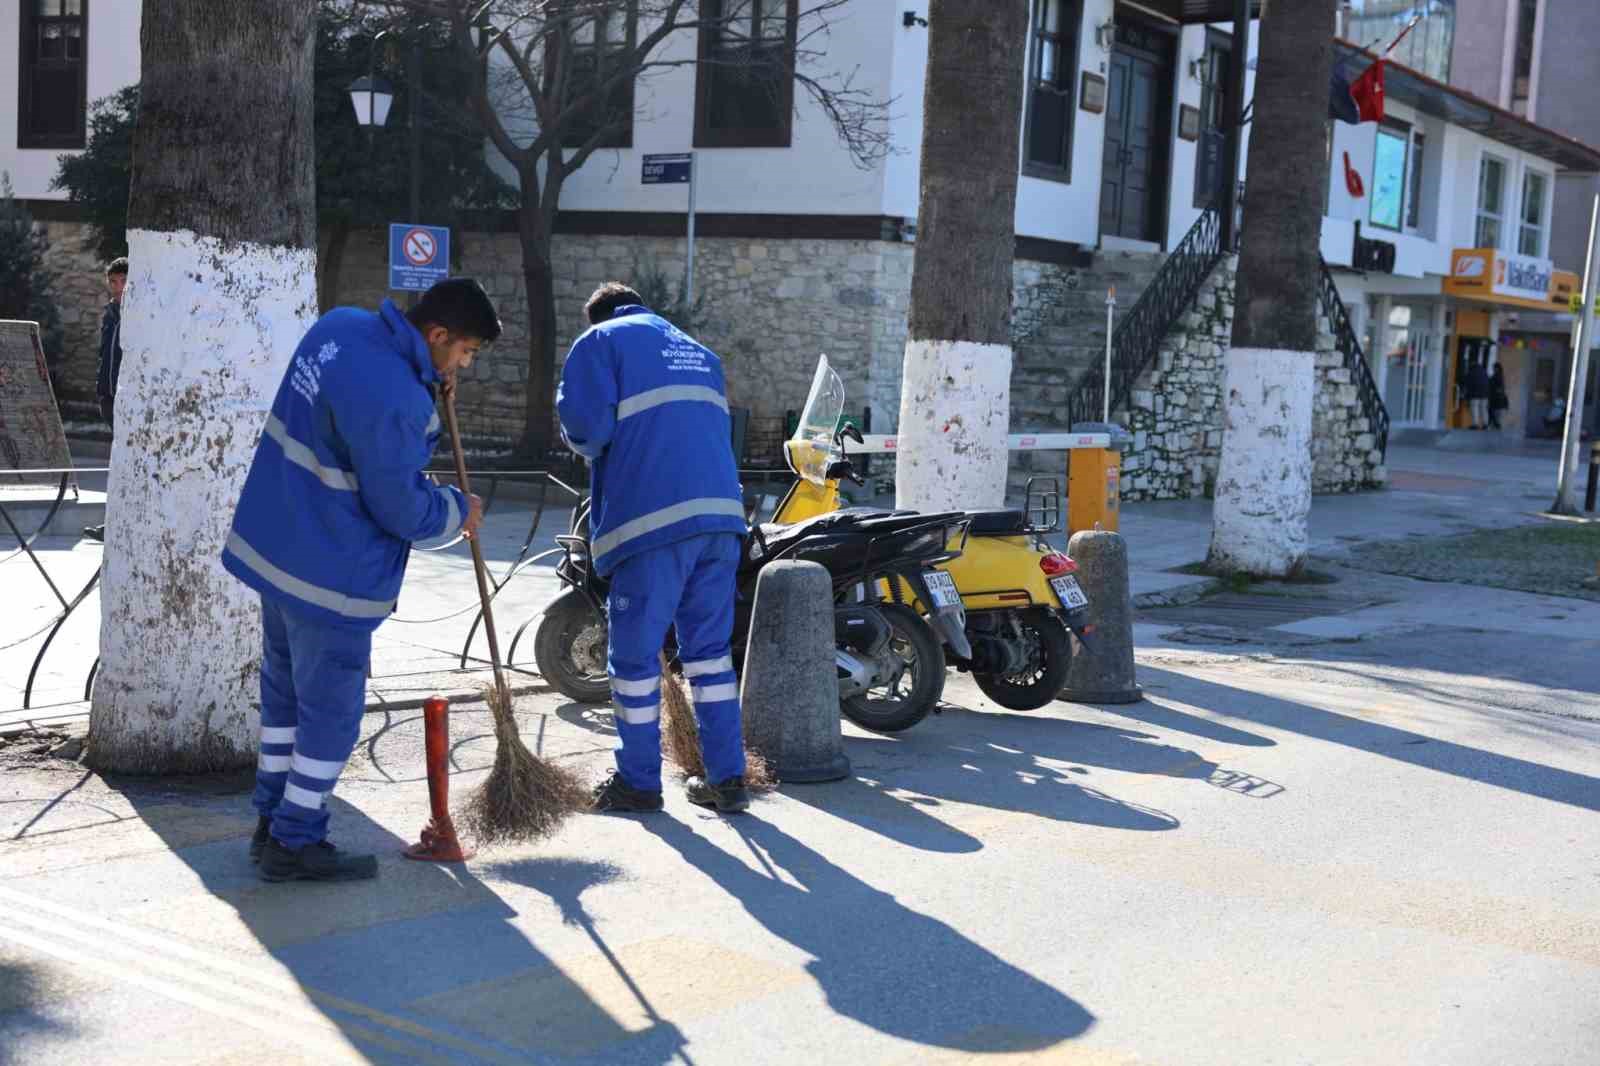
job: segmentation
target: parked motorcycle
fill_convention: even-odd
[[[968,532],[958,555],[939,565],[946,579],[926,582],[947,592],[958,590],[966,611],[967,651],[949,645],[947,658],[959,670],[971,672],[980,689],[997,704],[1015,710],[1035,710],[1053,700],[1065,682],[1072,652],[1070,633],[1086,644],[1089,639],[1088,600],[1075,575],[1078,565],[1064,553],[1052,550],[1042,537],[1059,530],[1060,506],[1059,480],[1038,477],[1028,483],[1026,510],[981,510],[965,512]],[[845,440],[863,441],[859,431],[841,422],[845,398],[843,384],[823,356],[820,360],[798,429],[785,445],[791,469],[822,471],[823,477],[800,477],[780,501],[774,514],[775,523],[801,522],[840,507],[839,481],[842,477],[863,484],[846,457]],[[911,608],[923,612],[932,601],[910,589]],[[884,515],[911,515],[900,511],[878,511]]]
[[[942,692],[946,668],[944,643],[971,652],[966,643],[964,609],[957,595],[945,593],[936,565],[957,556],[967,520],[963,514],[912,515],[848,509],[832,511],[789,526],[756,526],[747,539],[737,581],[732,649],[736,669],[742,669],[759,569],[782,558],[820,562],[830,573],[834,596],[835,663],[843,714],[867,728],[890,733],[916,724],[935,706]],[[546,610],[535,636],[535,658],[541,674],[568,697],[581,702],[603,702],[609,698],[605,609],[609,582],[592,570],[588,539],[588,501],[574,513],[570,534],[555,538],[565,552],[556,570],[567,588]],[[883,601],[880,588],[905,589],[910,599]],[[933,605],[927,616],[912,607],[912,601]]]

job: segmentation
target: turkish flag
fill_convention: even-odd
[[[1384,69],[1386,60],[1378,59],[1352,83],[1350,91],[1358,109],[1358,122],[1381,121],[1384,117]]]

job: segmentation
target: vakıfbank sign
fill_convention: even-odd
[[[1442,290],[1445,294],[1499,303],[1548,309],[1551,305],[1552,291],[1557,275],[1550,260],[1515,254],[1491,248],[1453,250],[1450,276],[1443,281]]]

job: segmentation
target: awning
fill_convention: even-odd
[[[1130,0],[1128,6],[1142,9],[1175,23],[1184,24],[1217,23],[1231,23],[1235,16],[1236,0]],[[1262,0],[1250,0],[1250,15],[1252,19],[1259,17]]]
[[[1444,84],[1401,64],[1389,61],[1384,76],[1385,95],[1390,99],[1432,116],[1476,132],[1490,139],[1555,163],[1563,172],[1600,172],[1600,151],[1577,140],[1533,123],[1463,90]],[[1378,58],[1375,54],[1349,41],[1335,40],[1335,58],[1349,61],[1352,80]]]

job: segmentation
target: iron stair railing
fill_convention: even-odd
[[[1343,365],[1350,371],[1352,383],[1357,387],[1361,409],[1376,440],[1378,450],[1386,457],[1389,428],[1389,417],[1354,329],[1327,264],[1320,258],[1319,300],[1322,310],[1328,319],[1335,343],[1343,358]]]
[[[1134,385],[1154,360],[1173,324],[1191,307],[1201,287],[1223,257],[1220,211],[1213,203],[1200,216],[1133,305],[1114,327],[1111,344],[1111,411],[1115,411],[1129,402]],[[1068,426],[1102,420],[1106,384],[1104,364],[1098,363],[1079,377],[1067,399]]]

